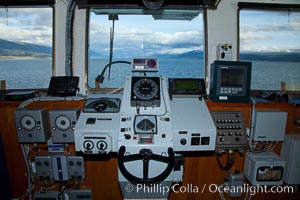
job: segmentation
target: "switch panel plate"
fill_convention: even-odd
[[[69,178],[68,174],[67,161],[66,155],[52,155],[51,157],[53,168],[53,172],[54,180],[61,181],[67,181]]]
[[[232,44],[230,43],[220,43],[219,45],[218,43],[217,50],[217,60],[225,60],[232,61],[233,59],[232,48]]]
[[[51,156],[49,155],[44,155],[46,156],[41,155],[39,156],[35,156],[35,161],[36,175],[38,179],[53,179],[54,176],[53,175],[52,163]]]
[[[247,137],[245,125],[243,112],[241,111],[211,111],[211,115],[216,126],[217,130],[216,149],[236,149],[245,148],[248,146],[248,142]]]
[[[67,157],[68,167],[68,171],[69,179],[85,179],[85,170],[84,161],[83,157],[79,156],[69,156]]]

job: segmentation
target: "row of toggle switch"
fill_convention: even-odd
[[[217,129],[220,129],[218,130],[223,129],[223,130],[226,129],[224,130],[229,129],[237,129],[235,130],[239,129],[243,129],[242,128],[241,126],[217,126]]]
[[[219,119],[215,121],[217,122],[215,123],[241,123],[241,120],[237,119],[221,119],[223,120]]]
[[[229,132],[228,135],[231,136],[235,135],[236,136],[242,136],[243,134],[243,132],[237,132],[234,134],[233,132]],[[226,136],[227,133],[223,132],[218,132],[218,136]]]

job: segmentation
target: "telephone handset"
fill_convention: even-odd
[[[71,96],[76,96],[77,89],[78,91],[79,89],[79,77],[75,76],[57,76],[51,78],[48,90],[48,96],[58,96],[62,97]]]

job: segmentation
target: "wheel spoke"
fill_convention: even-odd
[[[121,146],[119,150],[118,164],[119,168],[120,171],[127,180],[134,183],[153,183],[161,181],[168,177],[171,172],[172,172],[174,166],[174,162],[175,162],[173,149],[170,146],[168,149],[168,156],[164,156],[155,154],[152,153],[151,149],[141,149],[139,153],[130,155],[125,155],[126,150],[126,146]],[[134,175],[127,170],[124,164],[126,162],[136,161],[140,159],[143,163],[143,176],[142,178],[134,176]],[[160,174],[154,177],[149,178],[149,164],[150,160],[152,160],[160,162],[167,163],[167,166],[164,171]]]
[[[149,160],[143,160],[143,180],[148,180],[149,170]]]
[[[152,155],[151,155],[149,159],[152,160],[161,162],[168,163],[170,159],[169,158],[169,157],[159,155],[155,154],[154,154]]]
[[[127,155],[123,157],[123,161],[126,162],[134,161],[142,159],[142,156],[139,154],[133,154],[131,155]]]

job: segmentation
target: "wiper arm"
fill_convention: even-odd
[[[112,15],[112,14],[110,15],[109,16],[109,20],[112,20],[112,26],[110,30],[110,48],[109,63],[110,63],[109,68],[109,81],[110,79],[111,65],[113,56],[113,52],[114,36],[114,30],[115,20],[118,20],[118,15],[114,15],[116,14]]]

